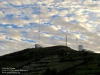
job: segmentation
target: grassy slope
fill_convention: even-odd
[[[15,67],[17,69],[27,69],[30,71],[27,73],[23,73],[20,75],[28,75],[26,74],[30,75],[34,74],[35,75],[42,75],[42,74],[45,70],[45,69],[49,67],[50,68],[52,69],[53,68],[57,69],[58,72],[62,74],[59,75],[64,75],[65,73],[65,75],[69,73],[69,75],[79,75],[83,74],[87,75],[91,74],[89,75],[94,75],[98,73],[99,71],[100,73],[100,58],[99,60],[100,55],[99,54],[91,53],[79,52],[72,49],[68,47],[62,46],[55,46],[53,47],[41,48],[37,49],[33,48],[29,49],[25,49],[21,51],[13,53],[6,55],[0,57],[0,68],[3,67]],[[59,58],[57,57],[57,53],[63,48],[65,48],[67,52],[68,53],[70,54],[66,56],[66,61],[64,62],[59,62]]]

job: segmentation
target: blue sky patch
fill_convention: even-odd
[[[10,19],[12,19],[14,16],[14,14],[7,14],[5,17],[5,18]]]
[[[31,19],[27,16],[25,16],[24,15],[23,20],[29,20]]]
[[[20,39],[23,41],[31,43],[36,43],[36,41],[29,39]]]
[[[66,16],[69,18],[75,15],[73,14],[67,14]]]
[[[22,43],[26,45],[30,47],[29,45],[32,44],[38,43],[37,40],[39,40],[39,13],[42,17],[40,17],[40,23],[41,23],[40,27],[41,32],[40,30],[41,37],[43,36],[48,39],[46,39],[48,42],[46,46],[48,45],[48,46],[52,44],[52,45],[56,45],[56,43],[54,40],[53,44],[51,40],[50,42],[50,39],[57,39],[63,42],[65,42],[66,41],[62,40],[66,38],[64,36],[68,33],[69,35],[67,36],[71,38],[70,39],[68,42],[69,43],[68,46],[73,47],[71,46],[75,43],[74,41],[72,45],[72,40],[70,44],[70,40],[73,38],[74,40],[77,36],[78,37],[82,39],[86,39],[86,36],[90,38],[91,40],[91,41],[89,39],[88,42],[83,42],[87,44],[88,48],[95,50],[95,51],[100,49],[99,44],[100,44],[97,39],[92,40],[92,37],[93,38],[97,37],[98,38],[100,37],[98,34],[100,31],[100,26],[99,28],[100,22],[100,12],[99,7],[100,1],[98,0],[59,0],[45,0],[47,1],[39,0],[24,0],[26,1],[20,0],[0,0],[0,37],[1,35],[0,41],[2,40],[4,40],[5,45],[2,46],[2,51],[4,50],[8,50],[5,46],[7,46],[9,45],[5,43],[14,40],[6,35],[13,35],[15,34],[11,31],[17,32],[16,36],[13,36],[13,38],[19,39],[14,41],[16,42],[10,43],[9,48],[9,51],[5,51],[5,53],[1,52],[2,55],[6,53],[11,51],[16,50],[14,51],[20,50],[20,48],[25,48],[23,44],[22,46],[21,43]],[[17,41],[19,48],[13,48],[13,50],[12,50],[12,46],[11,48],[10,45],[15,46],[16,44]],[[97,47],[96,45],[95,48],[93,44],[90,45],[90,42],[93,41],[95,43],[97,43]],[[41,40],[41,44],[42,42],[45,47],[44,43],[45,40]],[[93,36],[91,35],[91,37],[87,34],[90,34],[88,33],[93,34]],[[32,31],[34,35],[31,35]],[[42,30],[42,26],[43,28],[45,30]],[[19,42],[20,38],[22,38],[21,41],[20,40]],[[49,36],[44,36],[46,35],[48,35]],[[0,42],[2,43],[4,41]],[[42,10],[45,9],[47,10]],[[66,26],[69,25],[71,26]],[[25,43],[22,42],[27,42]],[[59,18],[59,22],[58,20]],[[64,45],[63,43],[62,45]],[[32,47],[34,47],[33,45]],[[28,11],[29,10],[31,11]],[[42,12],[44,13],[41,13]],[[66,12],[68,13],[65,13]],[[64,15],[61,15],[62,14]],[[53,26],[55,27],[52,27]],[[63,36],[60,36],[61,35]],[[19,37],[16,37],[17,36]]]

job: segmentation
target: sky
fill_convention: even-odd
[[[35,43],[39,44],[44,47],[52,46],[57,45],[66,45],[65,39],[66,41],[66,34],[68,40],[67,45],[73,49],[74,49],[78,50],[77,45],[82,44],[84,48],[85,49],[93,51],[97,53],[100,53],[100,39],[99,41],[100,35],[100,0],[0,0],[0,56],[3,55],[14,52],[22,50],[28,48],[34,48]],[[39,43],[39,32],[41,37]],[[40,32],[39,29],[39,25],[40,27]],[[76,41],[77,39],[77,43]]]

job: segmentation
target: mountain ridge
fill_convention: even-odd
[[[31,74],[38,75],[44,75],[48,69],[49,67],[49,71],[55,70],[57,74],[57,75],[61,74],[59,75],[66,75],[64,74],[73,75],[79,75],[80,73],[80,71],[81,70],[76,68],[82,67],[80,68],[82,69],[86,69],[88,74],[89,73],[91,72],[87,69],[88,68],[93,69],[93,71],[91,75],[93,75],[99,72],[100,68],[99,67],[100,63],[99,60],[100,62],[99,56],[100,58],[100,54],[86,52],[84,51],[77,51],[73,49],[72,49],[69,47],[61,45],[57,45],[59,46],[55,46],[40,48],[29,48],[16,52],[2,56],[0,56],[0,68],[1,68],[0,70],[2,70],[2,67],[11,67],[17,69],[26,69],[29,71],[27,72],[21,72],[21,75],[33,75]],[[98,71],[95,71],[95,68],[90,67],[94,65]],[[0,75],[6,75],[4,74],[0,73],[2,74]],[[86,72],[84,71],[85,72],[80,74],[83,74]],[[83,67],[85,66],[85,68]],[[17,73],[16,75],[18,75]],[[47,73],[46,75],[48,75]],[[87,65],[88,64],[88,67]],[[74,72],[76,73],[73,73]],[[87,66],[87,68],[86,67]]]

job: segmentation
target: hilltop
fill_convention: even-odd
[[[11,70],[26,70],[24,71],[20,71],[20,75],[99,75],[100,73],[100,54],[86,52],[84,51],[77,51],[65,46],[59,45],[60,46],[56,46],[41,48],[29,48],[16,52],[10,54],[6,54],[6,55],[0,57],[0,70],[1,70],[6,68],[7,69],[7,68]],[[9,75],[8,73],[4,74],[6,73],[1,73],[0,75]],[[19,75],[15,73],[14,75]],[[7,72],[9,71],[5,71]]]

